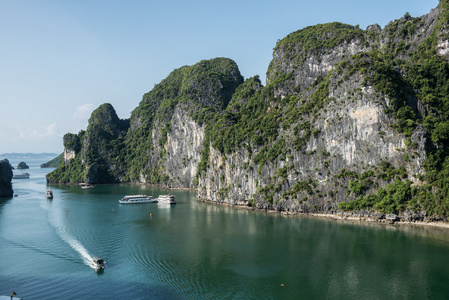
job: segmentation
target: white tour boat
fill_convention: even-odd
[[[119,203],[124,204],[129,204],[148,203],[153,203],[157,202],[157,199],[153,199],[151,196],[143,195],[128,195],[130,196],[126,196],[119,200],[118,199]]]
[[[158,202],[161,203],[176,204],[175,197],[174,195],[159,195],[159,197],[157,199]]]
[[[23,174],[19,174],[13,175],[13,179],[26,179],[30,178],[30,174],[28,173],[21,173]]]
[[[96,186],[88,183],[84,183],[79,186],[83,189],[88,189],[93,188]]]

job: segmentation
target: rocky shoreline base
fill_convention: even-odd
[[[398,217],[396,219],[388,218],[383,218],[381,219],[373,217],[369,217],[354,215],[337,214],[317,213],[310,213],[306,215],[308,215],[316,217],[332,219],[337,220],[352,221],[383,224],[395,224],[402,225],[400,224],[409,225],[430,226],[434,227],[445,228],[449,228],[449,222],[445,221],[437,220],[433,220],[431,219],[422,221],[416,220],[410,221],[402,219]]]
[[[288,216],[305,216],[352,222],[392,225],[392,224],[405,225],[428,226],[449,229],[449,222],[443,219],[434,217],[428,217],[415,214],[411,214],[403,216],[399,216],[394,214],[385,214],[376,212],[374,213],[362,213],[344,212],[328,213],[287,211],[280,211],[256,208],[248,205],[236,204],[231,204],[223,202],[219,202],[202,199],[197,199],[197,201],[221,205],[242,209],[251,210]]]

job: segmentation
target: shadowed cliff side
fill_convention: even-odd
[[[4,160],[0,160],[0,197],[11,197],[13,196],[12,183],[13,172],[12,171],[12,167],[7,159],[2,159]]]

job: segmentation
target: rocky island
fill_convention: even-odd
[[[12,181],[13,174],[12,169],[12,167],[7,159],[2,159],[4,160],[0,160],[0,198],[3,197],[11,197],[13,196]]]
[[[26,163],[22,161],[23,162],[20,162],[17,166],[17,168],[18,170],[23,169],[29,169],[29,167]]]
[[[195,188],[199,200],[291,213],[347,214],[397,221],[446,220],[449,213],[449,0],[441,0],[437,8],[422,17],[413,17],[407,14],[382,28],[378,25],[372,25],[365,29],[337,22],[310,26],[292,33],[277,42],[267,73],[266,85],[256,76],[244,80],[235,62],[226,58],[216,58],[176,69],[146,94],[129,119],[120,120],[111,104],[103,104],[93,112],[86,130],[64,136],[64,159],[62,164],[47,176],[48,182],[72,183],[83,182],[99,183],[132,182],[155,184],[171,188]]]

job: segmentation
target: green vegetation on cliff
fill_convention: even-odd
[[[163,123],[161,135],[156,142],[161,147],[165,144],[170,125],[170,120],[176,107],[180,105],[186,108],[190,113],[193,119],[201,124],[225,108],[238,85],[242,83],[243,79],[235,62],[225,58],[216,58],[209,60],[204,60],[192,66],[185,66],[175,70],[165,79],[144,96],[138,107],[132,112],[131,121],[131,127],[126,137],[125,164],[129,170],[125,177],[126,180],[138,180],[148,164],[148,156],[155,146],[151,138],[155,127]],[[168,177],[164,170],[157,161],[153,161],[152,165],[146,172],[145,177],[149,182],[158,183],[163,183]],[[163,150],[159,155],[159,160],[165,157]]]
[[[41,168],[56,168],[61,165],[62,162],[63,164],[64,155],[62,152],[61,154],[47,162],[40,165]]]
[[[154,183],[164,183],[168,178],[162,163],[166,154],[163,148],[170,130],[170,121],[176,107],[180,105],[190,112],[192,118],[201,123],[206,121],[212,115],[224,109],[230,100],[235,90],[243,81],[237,66],[234,61],[224,58],[217,58],[209,60],[204,60],[192,66],[185,66],[175,70],[164,80],[143,96],[141,104],[133,111],[130,120],[119,120],[111,104],[104,104],[94,111],[89,121],[88,128],[77,135],[71,134],[64,135],[64,147],[75,151],[76,157],[47,176],[50,181],[59,182],[81,182],[86,181],[99,182],[138,181],[143,180]],[[154,153],[156,148],[162,148],[159,153]],[[156,141],[152,139],[152,134],[156,135]],[[158,131],[159,125],[163,129]]]
[[[64,146],[75,153],[75,158],[63,164],[47,177],[52,180],[66,182],[93,180],[97,182],[140,181],[167,185],[176,174],[169,174],[165,166],[171,159],[168,146],[174,128],[173,117],[177,110],[186,114],[205,130],[201,154],[197,154],[196,184],[201,179],[218,182],[213,188],[218,198],[225,199],[245,183],[226,182],[225,166],[232,170],[236,165],[225,165],[228,159],[239,156],[245,159],[237,166],[250,172],[255,188],[247,201],[253,205],[281,209],[292,207],[308,210],[365,210],[396,213],[425,211],[429,215],[449,216],[449,64],[446,56],[437,52],[439,42],[448,32],[448,0],[440,1],[439,14],[434,21],[423,18],[413,18],[408,15],[391,23],[383,30],[375,26],[367,31],[337,22],[306,27],[287,36],[276,44],[274,58],[268,69],[266,87],[256,75],[243,81],[235,62],[229,59],[217,58],[177,69],[145,95],[129,120],[119,120],[111,105],[103,105],[93,113],[86,132],[64,136]],[[365,137],[373,132],[378,145],[361,138],[346,148],[344,127],[332,141],[327,132],[344,118],[348,122],[356,123],[357,102],[376,103],[369,108],[379,109],[380,121],[365,132]],[[371,165],[361,162],[343,165],[359,152],[371,159]],[[370,150],[379,146],[390,147],[385,157],[370,157]],[[213,166],[212,162],[217,152],[223,165]],[[326,143],[343,144],[333,153]],[[182,159],[187,164],[192,158],[187,156]],[[426,160],[417,162],[422,155]]]
[[[394,126],[408,138],[417,126],[422,126],[426,131],[431,142],[427,147],[427,155],[424,165],[426,172],[422,178],[425,184],[418,186],[412,186],[412,182],[397,180],[387,185],[385,189],[379,188],[376,194],[362,195],[356,199],[347,203],[340,203],[340,208],[347,210],[369,209],[373,208],[388,213],[399,213],[409,209],[413,211],[425,210],[429,215],[449,216],[449,182],[448,178],[449,166],[449,64],[446,58],[438,55],[436,51],[439,32],[447,30],[449,18],[448,1],[441,1],[442,12],[432,33],[414,50],[406,52],[406,58],[394,55],[399,53],[389,48],[383,50],[367,53],[370,61],[363,66],[367,68],[365,79],[366,83],[371,83],[380,92],[390,97],[394,102],[395,109],[389,112],[398,120]],[[418,111],[410,106],[410,101],[416,99],[426,106],[424,110]],[[408,146],[412,148],[416,146],[408,140]]]

